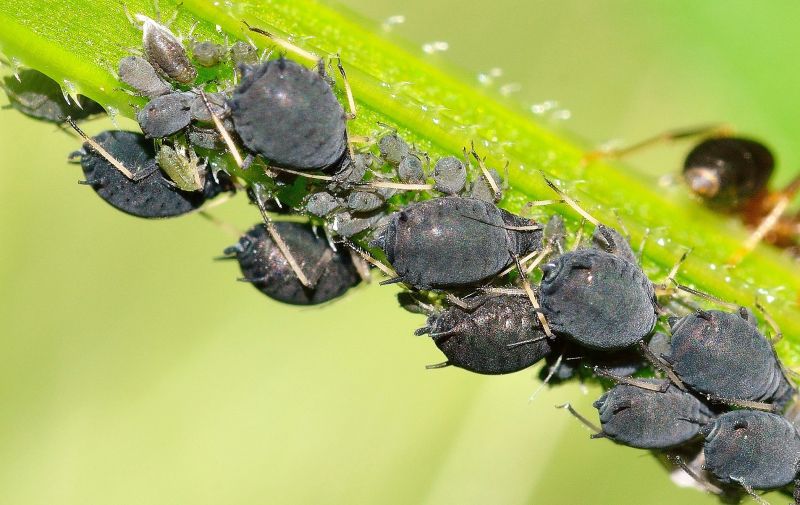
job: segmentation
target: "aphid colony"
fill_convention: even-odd
[[[429,316],[417,335],[428,335],[447,360],[430,368],[452,366],[483,374],[508,374],[544,362],[545,381],[560,381],[586,373],[618,383],[595,402],[600,418],[599,428],[565,405],[601,436],[634,447],[664,452],[703,484],[721,494],[787,487],[799,477],[800,435],[792,422],[781,415],[796,393],[772,347],[749,310],[698,310],[688,314],[669,314],[656,297],[659,287],[647,278],[625,236],[588,215],[551,181],[546,181],[558,195],[595,225],[590,244],[567,249],[564,222],[557,216],[542,224],[499,208],[503,181],[497,171],[488,169],[474,150],[432,162],[395,132],[383,130],[374,153],[355,149],[346,124],[356,113],[343,68],[339,65],[350,107],[347,113],[335,95],[323,60],[314,71],[284,57],[261,61],[252,45],[240,41],[229,47],[192,39],[190,57],[180,40],[165,26],[139,14],[145,57],[129,56],[119,62],[119,77],[134,93],[150,100],[136,115],[143,133],[110,130],[90,138],[74,123],[94,110],[88,101],[81,110],[47,102],[59,98],[39,76],[25,72],[19,77],[34,82],[35,97],[7,80],[6,87],[16,108],[45,120],[70,123],[86,142],[70,159],[80,163],[87,184],[110,206],[142,218],[164,218],[204,211],[212,199],[244,189],[264,219],[224,251],[224,258],[237,260],[245,280],[271,298],[290,304],[310,305],[331,301],[368,277],[371,263],[405,288],[398,297],[403,308]],[[235,85],[206,92],[194,63],[209,68],[228,59],[237,65]],[[700,172],[688,178],[700,194],[713,194],[702,184],[725,186]],[[274,222],[269,213],[302,214],[307,220]],[[633,378],[649,364],[662,378]],[[239,171],[227,171],[219,159],[233,155]],[[260,172],[246,186],[238,175],[246,170]],[[671,335],[656,332],[660,316],[668,323]],[[531,273],[541,271],[539,284],[532,284]],[[704,164],[687,162],[687,173]],[[743,197],[718,193],[727,200]]]

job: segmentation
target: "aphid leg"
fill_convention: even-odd
[[[513,296],[527,296],[525,289],[515,288],[489,287],[478,288],[478,290],[483,293],[504,295]]]
[[[549,382],[558,370],[564,360],[564,354],[562,353],[550,367],[547,375],[540,386],[533,392],[529,398],[529,403],[532,402],[541,391]]]
[[[585,229],[584,231],[586,220],[585,218],[581,218],[578,227],[572,246],[572,250],[576,250],[580,248],[584,239],[585,233]]]
[[[791,201],[800,189],[800,176],[793,179],[785,188],[768,197],[768,201],[767,208],[771,207],[769,213],[761,220],[756,228],[745,241],[743,245],[738,249],[733,254],[728,260],[728,265],[736,265],[744,259],[764,238],[769,233],[773,230],[785,213]]]
[[[379,284],[383,285],[402,282],[402,278],[398,277],[397,273],[381,262],[372,257],[371,255],[349,239],[342,237],[339,239],[348,247],[355,252],[365,260],[383,272],[389,278]]]
[[[200,90],[200,94],[205,106],[209,113],[213,121],[218,132],[222,137],[225,143],[232,155],[238,167],[242,168],[244,164],[243,160],[231,136],[227,131],[219,118],[212,109],[207,96],[203,90]]]
[[[205,210],[199,210],[197,214],[216,226],[223,231],[236,239],[237,239],[245,234],[242,231],[237,229],[236,227],[216,217],[209,213]]]
[[[380,181],[370,181],[364,183],[354,184],[354,187],[375,188],[382,188],[397,189],[409,191],[426,191],[432,189],[433,185],[423,184],[411,184]],[[328,176],[303,172],[285,168],[270,166],[268,170],[276,172],[280,172],[287,173],[307,178],[319,180],[330,181],[334,179],[332,176]]]
[[[756,299],[754,303],[756,308],[762,315],[770,328],[773,332],[773,334],[769,340],[771,344],[775,344],[781,340],[783,336],[782,332],[776,321],[760,302]]]
[[[658,369],[665,373],[670,380],[680,389],[686,391],[686,386],[673,370],[668,363],[658,356],[655,355],[643,341],[640,341],[638,345],[645,358],[653,367]]]
[[[675,278],[681,266],[685,261],[692,249],[687,249],[675,263],[662,283],[653,286],[658,292],[659,295],[670,295],[675,289],[674,285],[677,284]]]
[[[429,370],[431,369],[435,369],[444,368],[450,366],[450,365],[449,361],[445,361],[440,363],[428,365],[427,364],[425,368]]]
[[[474,145],[474,141],[471,144],[471,153],[474,158],[477,162],[482,172],[483,176],[493,191],[495,200],[498,201],[502,198],[502,193],[496,182],[486,167],[483,159],[481,159],[475,150]]]
[[[667,453],[666,456],[673,464],[679,467],[705,490],[713,494],[720,495],[723,493],[722,489],[714,485],[707,479],[703,477],[699,474],[686,463],[680,455]]]
[[[531,339],[528,339],[505,345],[508,349],[512,349],[518,347],[538,342],[543,340],[547,340],[549,338],[545,336],[546,337],[539,337]]]
[[[651,391],[663,392],[667,389],[663,386],[632,378],[619,376],[612,373],[597,366],[594,366],[593,370],[595,374],[601,377],[606,378],[615,382],[632,386]],[[665,383],[667,387],[670,383]]]
[[[638,248],[636,252],[636,256],[639,263],[641,264],[645,247],[650,234],[651,234],[651,230],[648,226],[645,230]]]
[[[780,410],[777,405],[761,402],[727,398],[715,395],[707,394],[705,396],[708,401],[743,408],[768,412],[776,413]]]
[[[360,255],[351,249],[348,249],[348,252],[351,258],[351,260],[361,280],[368,284],[371,283],[372,279],[368,264]],[[330,238],[328,235],[329,242],[330,244]],[[326,229],[326,236],[327,234],[327,227]]]
[[[525,264],[540,254],[540,251],[533,251],[525,256],[520,258],[520,263]],[[508,274],[512,271],[516,269],[516,264],[512,264],[504,270],[499,273],[497,277],[502,277]],[[532,271],[532,269],[525,269],[528,273]]]
[[[314,284],[311,283],[294,257],[289,248],[278,232],[267,213],[263,203],[259,198],[256,198],[256,203],[262,216],[265,226],[270,236],[282,254],[302,285],[307,288],[313,288]]]
[[[601,224],[598,220],[581,207],[579,206],[577,202],[554,184],[551,180],[547,178],[545,174],[541,172],[543,178],[548,186],[561,197],[565,203],[571,207],[581,216],[594,225],[597,226]]]
[[[316,285],[319,281],[322,276],[326,271],[324,267],[330,262],[333,256],[334,251],[327,247],[324,253],[312,268],[313,275],[308,279],[312,285]]]
[[[88,145],[105,159],[121,173],[131,180],[136,181],[148,176],[151,172],[144,174],[138,174],[134,175],[131,171],[115,158],[97,142],[83,132],[71,118],[68,115],[65,119],[70,125],[84,140]]]
[[[741,307],[734,303],[727,302],[707,293],[698,290],[682,284],[680,284],[673,280],[673,284],[675,285],[676,289],[683,291],[714,303],[730,310],[737,310]]]
[[[547,338],[552,338],[553,335],[549,325],[544,315],[541,311],[541,307],[538,302],[527,275],[526,271],[522,266],[517,256],[514,256],[514,260],[520,275],[521,280],[526,293],[532,305],[537,312],[537,317]]]
[[[552,240],[546,246],[536,257],[526,268],[525,272],[528,274],[534,270],[540,263],[546,259],[548,255],[552,252]]]
[[[752,487],[745,483],[743,479],[731,476],[731,480],[735,481],[740,484],[747,493],[755,501],[760,505],[769,505],[769,502],[763,499],[760,495],[756,494]]]
[[[585,426],[594,432],[591,438],[602,438],[604,435],[601,429],[572,407],[570,403],[564,403],[555,407],[557,408],[566,410],[576,418]]]
[[[346,117],[350,120],[357,118],[357,110],[356,105],[350,84],[349,83],[344,67],[340,57],[337,53],[336,57],[338,69],[342,77],[343,81],[343,85],[348,103],[349,112]]]
[[[317,62],[320,58],[312,53],[303,49],[288,41],[276,36],[270,32],[257,27],[251,26],[247,21],[242,20],[243,24],[251,31],[258,33],[267,37],[271,40],[278,46],[287,51],[295,54],[307,60]]]
[[[637,142],[627,147],[603,150],[596,150],[585,154],[581,161],[581,165],[584,166],[599,159],[618,159],[631,154],[659,144],[695,137],[723,137],[732,135],[733,132],[730,126],[722,124],[713,124],[674,130],[669,130]]]

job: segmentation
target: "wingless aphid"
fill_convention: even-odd
[[[77,121],[105,111],[99,104],[84,96],[78,95],[76,104],[73,100],[69,100],[57,82],[41,72],[31,69],[24,69],[18,73],[19,81],[13,76],[4,77],[2,86],[9,99],[10,106],[28,116],[40,120],[56,123],[63,123],[68,116]]]

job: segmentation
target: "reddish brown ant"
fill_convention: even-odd
[[[717,125],[668,131],[623,148],[590,152],[583,159],[584,165],[600,158],[619,158],[655,144],[696,137],[704,137],[686,156],[682,171],[684,180],[691,191],[713,210],[738,216],[744,224],[754,231],[737,252],[729,259],[729,263],[736,264],[761,241],[783,248],[800,248],[800,214],[787,214],[786,210],[791,200],[800,189],[800,176],[795,177],[787,186],[779,190],[769,190],[767,186],[774,169],[774,158],[770,150],[761,142],[747,138],[735,136],[729,128]]]

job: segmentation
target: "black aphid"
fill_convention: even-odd
[[[465,188],[467,176],[466,168],[463,162],[454,156],[448,156],[440,159],[436,162],[433,172],[434,190],[450,195],[454,195],[459,193]]]
[[[681,318],[670,318],[672,332],[670,353],[667,359],[673,370],[684,383],[699,392],[732,400],[741,400],[783,404],[791,396],[793,389],[784,376],[771,346],[764,335],[759,331],[752,313],[743,308],[736,314],[717,310],[699,311]]]
[[[137,114],[137,120],[146,137],[151,138],[162,138],[177,132],[187,127],[191,121],[191,105],[196,96],[192,93],[186,92],[173,92],[151,99]]]
[[[602,431],[602,435],[621,444],[644,449],[664,449],[678,446],[687,442],[698,436],[700,429],[714,417],[713,412],[704,404],[690,394],[663,380],[646,379],[641,380],[664,390],[651,390],[628,384],[618,384],[600,397],[593,405],[598,410]]]
[[[143,36],[143,47],[146,58],[157,72],[174,81],[184,84],[193,83],[197,76],[197,71],[190,61],[182,44],[168,28],[141,14],[136,14],[136,19],[142,24]]]
[[[273,224],[277,232],[286,244],[302,270],[313,284],[311,288],[304,287],[286,259],[268,233],[266,227],[262,224],[257,225],[249,230],[235,245],[225,250],[225,254],[237,259],[245,280],[252,283],[257,289],[269,297],[286,303],[298,305],[311,305],[323,303],[338,297],[360,282],[360,278],[346,249],[332,250],[325,239],[316,235],[310,225],[291,222],[277,222]]]
[[[346,115],[330,86],[321,75],[285,58],[280,58],[245,69],[241,83],[234,91],[230,104],[235,130],[248,149],[263,156],[273,165],[300,170],[318,170],[334,165],[342,159],[346,150]]]
[[[70,116],[74,120],[81,120],[95,114],[104,113],[103,109],[97,102],[78,94],[77,104],[67,98],[58,83],[43,73],[32,69],[26,69],[19,72],[19,81],[13,76],[8,76],[3,79],[3,88],[9,99],[10,105],[15,109],[30,117],[54,123],[63,123],[66,117]]]
[[[737,410],[720,415],[716,420],[705,427],[703,433],[706,438],[704,446],[705,468],[724,484],[742,485],[752,489],[774,489],[789,485],[797,478],[800,461],[800,435],[794,425],[781,416],[765,412],[745,410]]]
[[[528,299],[523,297],[491,295],[468,301],[466,307],[452,306],[428,318],[427,326],[417,331],[418,335],[429,333],[437,346],[447,357],[447,364],[482,374],[507,374],[532,366],[552,351],[551,343],[539,325],[536,314]]]
[[[510,213],[491,203],[469,198],[455,197],[443,197],[412,204],[392,215],[387,226],[372,245],[382,249],[398,276],[396,280],[421,289],[440,288],[453,288],[473,286],[489,280],[511,265],[515,255],[521,256],[541,247],[542,231],[534,228],[535,223]]]
[[[130,56],[122,59],[119,64],[118,75],[120,80],[135,90],[136,93],[146,97],[153,98],[170,93],[171,88],[158,74],[151,64],[146,60],[138,56]]]
[[[193,192],[182,191],[167,179],[158,168],[152,143],[141,134],[124,131],[105,131],[92,139],[125,167],[135,177],[129,178],[87,143],[78,153],[87,184],[91,186],[103,200],[122,211],[135,216],[146,218],[163,218],[177,216],[199,209],[206,200],[233,188],[228,179],[223,180],[224,174],[220,174],[220,184],[212,176],[205,177],[205,186],[203,191]]]
[[[627,241],[611,228],[599,225],[593,236],[594,247],[567,252],[549,263],[542,266],[543,276],[541,284],[541,304],[547,319],[554,332],[588,348],[605,351],[616,350],[631,346],[650,334],[657,320],[657,306],[653,286],[639,266]]]

